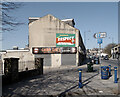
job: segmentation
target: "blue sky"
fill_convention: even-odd
[[[89,48],[96,48],[98,47],[97,40],[94,38],[93,37],[94,33],[102,32],[106,32],[107,33],[107,37],[103,39],[103,42],[102,47],[104,47],[108,44],[113,42],[116,43],[118,42],[118,3],[116,2],[71,2],[73,3],[67,2],[53,2],[23,2],[24,6],[10,13],[8,13],[12,16],[17,17],[18,21],[24,22],[25,24],[21,26],[17,27],[15,31],[7,32],[3,34],[3,49],[12,49],[13,46],[17,46],[20,48],[24,48],[27,43],[28,45],[28,31],[29,33],[28,26],[28,18],[31,17],[40,17],[44,16],[48,14],[51,14],[56,17],[60,19],[74,18],[75,22],[75,27],[80,30],[83,40],[84,42],[84,32],[86,32],[86,47]],[[89,31],[90,29],[90,33]]]

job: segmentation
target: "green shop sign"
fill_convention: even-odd
[[[56,33],[56,47],[75,47],[75,34],[71,34],[61,33]]]

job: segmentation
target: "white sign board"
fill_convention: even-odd
[[[98,32],[100,33],[95,33],[93,37],[96,38],[105,38],[107,36],[106,32]]]
[[[95,38],[97,38],[97,33],[96,33],[92,36]]]
[[[99,38],[105,38],[107,36],[106,33],[107,32],[99,32]]]

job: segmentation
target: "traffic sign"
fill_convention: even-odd
[[[95,38],[97,38],[97,33],[96,33],[92,36]]]
[[[102,44],[103,40],[102,42],[102,38],[98,38],[97,41],[98,44]]]
[[[98,36],[100,37],[98,38],[105,38],[107,36],[106,33],[107,32],[99,32]]]
[[[100,32],[96,33],[92,36],[95,38],[103,38],[107,37],[107,36],[106,32]]]

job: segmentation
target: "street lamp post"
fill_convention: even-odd
[[[113,38],[109,37],[110,40],[112,40],[111,44],[112,42],[112,57],[114,60],[114,48],[113,50],[114,46],[114,38],[112,37]]]
[[[108,38],[112,40],[112,45],[114,42],[114,37],[111,38],[111,37]]]
[[[89,29],[88,31],[84,31],[84,44],[86,47],[87,49],[86,38],[86,32],[91,32]]]
[[[84,32],[84,43],[86,47],[86,32]]]

